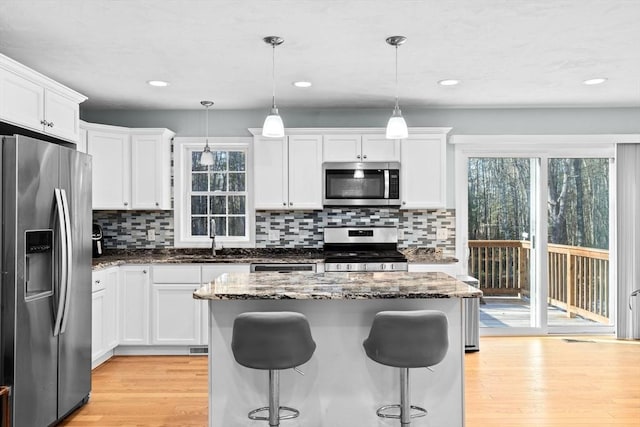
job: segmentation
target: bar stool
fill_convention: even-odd
[[[378,417],[400,419],[401,426],[410,426],[412,418],[422,417],[427,414],[427,410],[421,407],[410,405],[409,368],[430,367],[442,361],[448,351],[448,324],[446,316],[443,312],[431,310],[418,310],[414,311],[385,311],[377,313],[373,321],[368,338],[363,343],[366,354],[371,359],[381,364],[393,367],[400,368],[400,404],[381,406],[376,412]],[[388,410],[394,408],[400,408],[400,414],[391,414]]]
[[[231,345],[235,360],[241,365],[249,368],[265,370],[269,370],[269,406],[256,409],[249,412],[248,417],[253,420],[264,420],[269,422],[269,426],[280,426],[279,420],[295,418],[299,416],[299,411],[293,408],[279,405],[279,370],[294,368],[307,362],[313,355],[316,345],[312,338],[308,321],[303,314],[294,312],[246,312],[238,316],[234,320]],[[259,416],[258,413],[268,411],[268,416]],[[286,412],[280,416],[281,411]]]

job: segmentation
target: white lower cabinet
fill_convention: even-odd
[[[151,315],[152,345],[199,345],[201,338],[201,302],[193,298],[193,293],[200,285],[200,265],[173,265],[171,266],[153,266],[153,282],[151,288]]]
[[[92,279],[92,366],[97,366],[114,354],[186,354],[190,347],[208,346],[208,319],[209,313],[207,301],[193,299],[193,292],[204,284],[209,283],[223,273],[239,272],[248,273],[250,269],[249,264],[217,264],[128,265],[93,271]]]
[[[92,277],[92,362],[94,366],[100,364],[105,355],[116,347],[119,343],[117,324],[118,326],[118,307],[117,303],[118,285],[118,267],[93,272]]]
[[[150,344],[149,335],[149,289],[150,285],[149,274],[150,266],[131,266],[120,266],[120,296],[119,301],[120,317],[120,345],[146,345]]]

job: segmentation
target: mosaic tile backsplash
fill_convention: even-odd
[[[104,244],[105,249],[151,249],[169,247],[173,247],[174,241],[174,226],[173,211],[93,211],[93,222],[98,223],[103,228]],[[147,241],[147,232],[150,228],[155,231],[155,241]]]
[[[322,248],[323,228],[335,226],[397,226],[401,232],[399,244],[400,248],[419,247],[440,249],[445,256],[453,256],[455,252],[455,210],[418,210],[406,211],[393,208],[335,208],[319,211],[256,211],[256,248]],[[173,247],[174,237],[173,211],[94,211],[94,221],[102,225],[105,242],[105,249],[145,249]],[[438,229],[446,229],[447,239],[438,240],[436,234]],[[155,241],[147,241],[147,232],[150,228],[155,230]]]
[[[256,247],[263,248],[275,247],[296,248],[310,247],[322,248],[323,232],[324,227],[345,226],[394,226],[399,228],[400,239],[398,244],[402,248],[413,247],[438,248],[442,250],[443,255],[455,255],[455,210],[418,210],[406,211],[393,208],[336,208],[319,211],[257,211],[256,216]],[[447,239],[437,240],[437,229],[446,229]],[[270,231],[273,239],[269,239]]]

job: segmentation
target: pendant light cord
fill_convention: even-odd
[[[395,78],[396,94],[395,105],[395,109],[399,108],[399,99],[398,78],[398,46],[396,43],[395,48]]]
[[[209,113],[208,112],[209,106],[206,106],[206,142],[206,146],[208,149],[208,135],[209,131],[208,118]]]
[[[276,109],[275,100],[275,47],[276,47],[275,43],[272,43],[272,49],[273,47],[272,54],[272,108]]]

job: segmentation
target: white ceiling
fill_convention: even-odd
[[[392,107],[394,95],[394,50],[384,42],[389,35],[406,35],[409,41],[399,49],[400,106],[405,107],[579,107],[640,106],[640,0],[328,0],[0,0],[0,52],[90,97],[83,108],[162,109],[198,109],[200,99],[214,100],[216,109],[269,108],[271,95],[271,48],[262,42],[264,35],[279,35],[286,40],[276,51],[277,105],[283,109],[298,107]],[[170,81],[168,88],[153,88],[144,83],[152,78]],[[582,80],[603,76],[609,80],[600,86],[584,86]],[[436,81],[449,78],[461,79],[462,83],[455,87],[440,87]],[[292,81],[308,80],[314,83],[310,89],[294,88]]]

